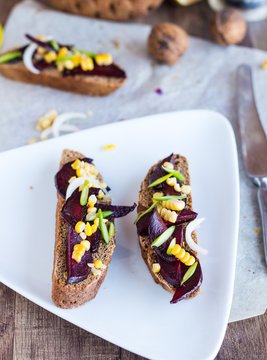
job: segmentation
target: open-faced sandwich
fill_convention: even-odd
[[[70,45],[62,45],[50,37],[39,37],[37,38],[27,34],[26,37],[30,42],[26,45],[22,47],[12,49],[4,54],[0,54],[0,73],[9,78],[19,81],[47,86],[66,91],[95,96],[102,96],[110,94],[122,86],[126,79],[126,74],[120,67],[113,62],[111,54],[96,54],[76,48]]]
[[[61,158],[60,169],[54,178],[58,194],[58,199],[56,217],[56,225],[54,259],[54,266],[52,278],[52,299],[57,306],[63,308],[71,308],[76,307],[94,298],[105,277],[115,246],[115,233],[114,218],[125,216],[136,208],[136,204],[129,206],[111,206],[110,189],[103,181],[102,177],[91,160],[78,152],[64,150]]]
[[[156,282],[162,285],[163,288],[174,293],[171,303],[175,303],[183,299],[194,297],[198,294],[202,280],[202,272],[199,260],[197,257],[197,252],[207,253],[206,251],[198,246],[196,234],[194,230],[203,219],[197,219],[197,213],[192,210],[192,203],[189,170],[186,158],[180,155],[171,154],[170,156],[160,161],[150,169],[143,182],[139,193],[138,214],[136,221],[137,229],[142,256],[147,265],[150,272]]]

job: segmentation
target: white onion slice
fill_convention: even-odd
[[[68,113],[64,113],[58,116],[54,121],[52,127],[53,134],[55,137],[59,135],[59,132],[63,123],[69,120],[78,118],[83,119],[87,117],[86,114],[82,113],[74,112],[70,112]]]
[[[98,187],[100,187],[100,184],[98,180],[94,178],[91,178],[87,176],[83,176],[85,177],[79,177],[73,180],[68,186],[66,193],[66,200],[71,196],[74,191],[82,185],[83,185],[85,180],[87,180],[90,182],[88,183],[93,183]]]
[[[32,59],[33,61],[33,56],[38,46],[36,43],[32,43],[26,48],[23,54],[23,61],[26,68],[31,72],[35,74],[39,74],[40,72],[33,64]],[[53,39],[51,36],[48,36],[44,38],[43,41],[49,41]]]
[[[197,244],[195,242],[192,238],[192,232],[206,219],[202,218],[199,218],[201,219],[196,219],[189,223],[186,228],[185,238],[186,242],[190,248],[194,251],[198,252],[204,255],[208,254],[208,250],[202,248]]]
[[[62,124],[60,128],[60,131],[65,132],[75,132],[79,130],[78,127],[75,126],[70,124]],[[53,127],[50,127],[42,131],[40,137],[42,140],[46,139],[49,135],[53,133],[52,128]]]

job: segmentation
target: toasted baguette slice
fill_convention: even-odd
[[[152,270],[153,263],[157,263],[157,257],[155,251],[151,247],[149,236],[139,236],[139,242],[142,256],[155,282],[159,284],[166,290],[174,294],[176,288],[170,284],[162,277],[160,273],[154,273]],[[152,199],[154,191],[152,188],[148,188],[149,182],[149,176],[153,169],[162,161],[161,159],[158,163],[151,167],[141,185],[139,193],[138,204],[137,213],[138,211],[138,216],[149,207],[151,206]],[[190,181],[189,168],[188,163],[186,158],[180,155],[174,154],[175,162],[175,169],[182,173],[186,179],[184,183],[190,185]],[[187,201],[186,208],[193,210],[192,205],[192,198],[190,193],[187,197]],[[187,298],[195,297],[199,293],[200,289],[199,287],[195,292],[191,293]],[[192,234],[193,239],[197,244],[197,238],[195,230]],[[185,250],[193,252],[185,243]],[[197,256],[196,252],[193,253]]]
[[[101,240],[98,251],[93,254],[93,261],[100,259],[106,267],[102,272],[100,276],[94,276],[91,271],[86,279],[76,284],[67,284],[66,281],[67,280],[66,275],[67,267],[66,263],[67,243],[68,225],[61,216],[61,210],[65,200],[58,194],[57,196],[58,200],[56,212],[55,248],[54,249],[54,265],[52,277],[52,298],[57,307],[64,308],[73,308],[79,306],[92,299],[96,296],[98,290],[105,278],[111,258],[115,248],[115,236],[111,238],[108,246]],[[74,160],[78,158],[84,158],[85,156],[80,153],[68,150],[64,150],[60,162],[60,167],[66,163]],[[99,174],[99,180],[102,181],[102,176]]]
[[[11,63],[6,63],[0,64],[0,73],[6,77],[14,80],[32,84],[42,85],[65,91],[66,91],[93,96],[104,96],[114,92],[124,84],[126,78],[122,78],[99,76],[73,75],[75,76],[63,76],[55,69],[48,69],[42,70],[39,74],[35,74],[26,69],[22,61],[13,64]],[[14,52],[17,49],[13,49]]]

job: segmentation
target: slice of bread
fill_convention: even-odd
[[[72,13],[91,17],[100,18],[118,21],[122,21],[129,20],[135,17],[145,15],[158,7],[164,0],[45,0],[47,4],[60,10],[65,11]]]
[[[58,194],[57,196],[58,200],[56,212],[55,246],[54,251],[54,265],[52,277],[52,298],[57,307],[64,308],[73,308],[81,305],[95,297],[99,288],[104,280],[107,273],[108,267],[115,248],[115,236],[111,238],[109,244],[107,245],[101,240],[98,251],[93,254],[93,261],[100,259],[107,268],[101,270],[101,276],[94,276],[91,271],[86,279],[76,284],[67,284],[67,275],[66,277],[67,269],[66,259],[67,249],[67,242],[68,226],[64,219],[61,216],[61,210],[65,200]],[[68,150],[64,150],[60,162],[60,167],[66,163],[74,160],[78,158],[80,159],[85,157],[83,154]],[[99,180],[102,181],[102,176],[99,174]]]
[[[6,63],[0,64],[0,73],[6,77],[14,80],[32,84],[34,84],[46,86],[61,90],[92,96],[104,96],[112,93],[121,87],[127,78],[121,78],[101,76],[88,76],[84,75],[64,76],[58,71],[50,68],[43,70],[38,74],[34,74],[27,69],[22,61],[15,63]],[[16,49],[10,50],[15,51]]]
[[[151,247],[149,236],[139,236],[139,242],[142,256],[152,276],[156,283],[160,284],[163,288],[172,293],[175,293],[176,288],[165,280],[160,273],[154,273],[152,270],[153,263],[157,263],[157,257],[155,251]],[[144,211],[152,205],[152,198],[155,191],[153,188],[148,188],[149,182],[149,176],[155,167],[163,161],[161,159],[158,163],[151,167],[141,185],[139,193],[138,204],[137,210],[138,216]],[[188,163],[186,158],[180,155],[174,154],[175,164],[175,169],[182,173],[185,178],[185,184],[190,185],[190,181],[189,168]],[[192,198],[190,193],[187,197],[187,203],[185,208],[188,209],[193,210],[192,205]],[[199,293],[200,289],[199,287],[198,289],[186,298],[190,298],[195,296]],[[192,234],[193,239],[197,244],[197,238],[195,230]],[[185,243],[185,250],[193,252]],[[196,251],[193,255],[197,256]]]

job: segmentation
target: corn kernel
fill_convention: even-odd
[[[89,223],[88,221],[85,226],[85,230],[84,228],[85,233],[88,237],[92,235],[92,229],[90,224]]]
[[[74,245],[73,249],[74,251],[78,251],[80,247],[79,244],[75,244],[77,245]]]
[[[104,195],[105,195],[103,191],[101,190],[99,190],[97,198],[99,199],[103,199]]]
[[[94,63],[92,58],[81,58],[80,64],[83,71],[90,71],[94,69]]]
[[[62,47],[59,51],[57,55],[57,59],[61,59],[61,58],[65,57],[69,50],[65,47]]]
[[[180,246],[179,244],[175,244],[171,252],[172,255],[176,255],[179,251],[181,247]]]
[[[87,213],[92,215],[96,214],[97,209],[94,207],[89,208],[87,209]]]
[[[78,263],[80,263],[81,259],[82,259],[82,255],[78,254],[75,252],[73,252],[72,255],[72,259],[73,259]]]
[[[76,56],[72,58],[72,62],[75,67],[79,66],[81,61],[81,56],[79,52],[78,52],[74,55]]]
[[[51,126],[54,121],[58,116],[58,114],[56,110],[51,110],[48,112],[38,120],[37,129],[38,130],[44,130]]]
[[[153,203],[154,202],[157,200],[154,200],[156,198],[162,197],[164,195],[163,192],[156,192],[153,194]]]
[[[50,51],[46,54],[45,54],[44,58],[46,62],[51,63],[57,59],[57,55],[55,51]]]
[[[103,188],[107,188],[107,184],[105,183],[100,183],[100,187]]]
[[[38,46],[37,49],[37,53],[40,55],[42,55],[46,53],[46,49],[42,48],[44,47]]]
[[[175,177],[171,177],[167,179],[166,182],[169,186],[175,186],[176,182],[177,184],[177,179]]]
[[[182,191],[181,190],[180,184],[176,183],[174,186],[174,190],[178,192]]]
[[[78,222],[77,222],[75,226],[75,230],[77,233],[81,233],[85,228],[85,223],[81,221],[80,221]]]
[[[195,258],[192,256],[191,255],[189,259],[185,264],[185,265],[190,266],[194,264],[195,262]]]
[[[86,239],[86,235],[85,232],[82,232],[79,234],[82,239],[85,240]]]
[[[103,263],[102,262],[101,260],[97,260],[94,262],[94,266],[96,269],[100,269],[101,268]]]
[[[29,144],[33,144],[37,142],[37,140],[36,139],[32,139],[27,142]]]
[[[76,159],[71,165],[71,167],[75,170],[77,170],[80,166],[81,161],[78,159]]]
[[[185,202],[181,200],[179,200],[178,199],[177,204],[176,210],[180,211],[184,209],[185,207]]]
[[[76,175],[79,177],[83,177],[86,176],[86,171],[82,168],[78,168],[76,171]]]
[[[171,170],[175,169],[174,168],[174,165],[172,163],[168,162],[164,162],[163,166]]]
[[[191,190],[191,186],[189,185],[182,185],[181,188],[181,192],[187,195],[190,194]]]
[[[64,70],[64,64],[61,62],[57,64],[57,69],[59,72],[63,72]]]
[[[95,56],[95,60],[97,64],[101,66],[102,65],[106,65],[104,66],[111,65],[112,63],[112,55],[110,54],[99,54]]]
[[[87,240],[83,240],[83,242],[82,240],[80,244],[84,246],[87,251],[89,250],[91,245],[89,241]]]
[[[108,150],[118,147],[114,144],[110,144],[112,145],[108,145],[102,146],[102,150]]]
[[[154,273],[158,273],[159,272],[161,268],[159,263],[154,263],[152,266],[152,270]]]
[[[94,207],[95,203],[96,205],[97,199],[95,195],[90,195],[88,201],[88,206],[93,207]]]
[[[69,70],[72,70],[74,67],[74,62],[73,64],[72,60],[66,60],[64,63],[64,67]]]
[[[262,69],[267,69],[267,60],[265,60],[262,64]]]

